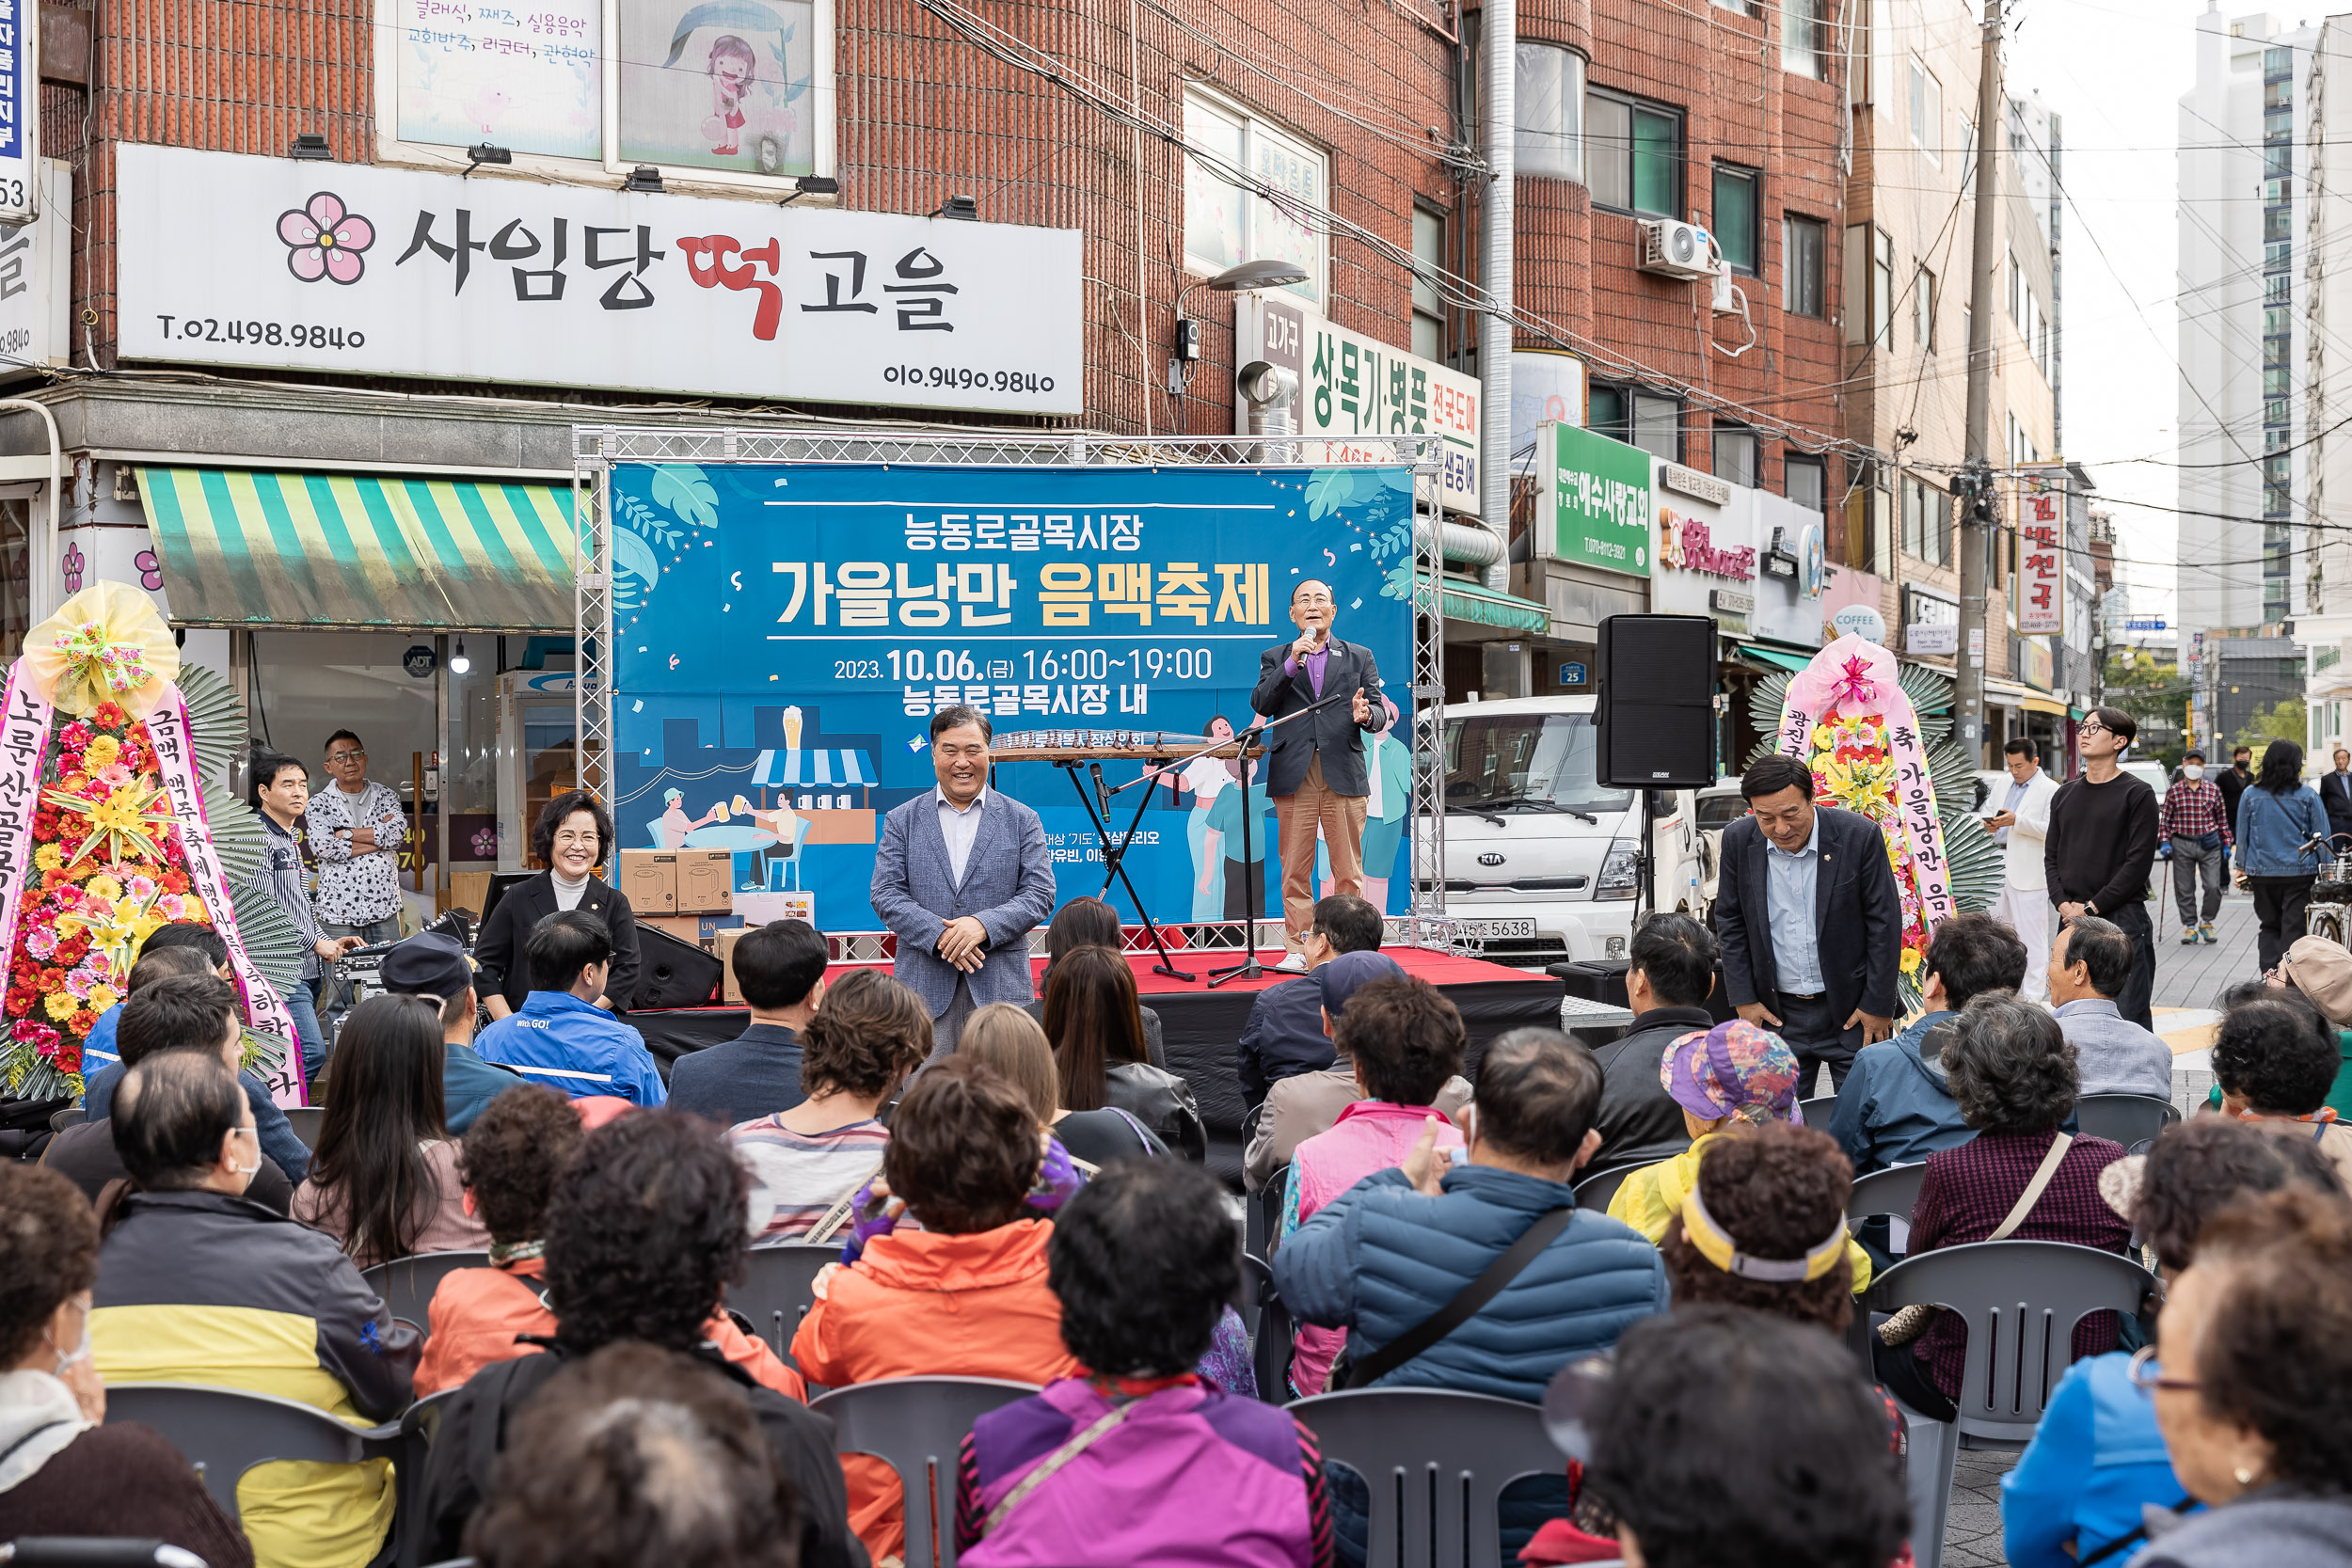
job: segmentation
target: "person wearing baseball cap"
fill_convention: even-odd
[[[445,1048],[444,1088],[448,1132],[461,1136],[494,1097],[525,1080],[507,1069],[484,1061],[471,1047],[477,1014],[472,964],[462,946],[447,934],[427,931],[400,942],[383,955],[378,982],[390,994],[426,996],[440,1004]]]
[[[1740,1135],[1767,1121],[1796,1122],[1797,1058],[1780,1037],[1742,1019],[1679,1036],[1661,1058],[1660,1081],[1679,1107],[1693,1142],[1685,1152],[1629,1173],[1617,1190],[1607,1212],[1658,1243],[1684,1215],[1688,1198],[1696,1186],[1701,1160],[1712,1141]],[[1845,1245],[1857,1294],[1867,1288],[1872,1266],[1867,1252],[1849,1238]]]

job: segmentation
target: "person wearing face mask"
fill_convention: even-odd
[[[2159,807],[2159,838],[2171,846],[2174,890],[2182,927],[2181,945],[2217,942],[2213,924],[2221,905],[2228,859],[2234,843],[2232,824],[2219,785],[2206,779],[2201,752],[2186,752],[2179,779],[2169,787]],[[2202,884],[2202,905],[2197,900],[2201,878]]]
[[[100,1249],[90,1323],[98,1373],[106,1383],[166,1382],[213,1385],[298,1401],[348,1421],[383,1422],[408,1406],[421,1343],[417,1329],[395,1319],[332,1238],[251,1202],[244,1196],[261,1163],[251,1111],[233,1076],[210,1053],[174,1050],[142,1060],[126,1073],[114,1100],[115,1140],[136,1191],[123,1199],[118,1221]],[[382,1547],[395,1511],[390,1465],[380,1458],[348,1465],[287,1460],[256,1466],[239,1483],[241,1523],[261,1562],[313,1568],[363,1568]]]
[[[100,1237],[90,1207],[70,1181],[53,1172],[12,1163],[0,1165],[0,1542],[33,1537],[127,1537],[160,1541],[195,1554],[215,1568],[251,1568],[253,1549],[176,1448],[150,1426],[133,1422],[105,1423],[105,1394],[90,1346],[91,1288],[97,1275]]]

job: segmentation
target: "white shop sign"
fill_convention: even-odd
[[[1074,415],[1083,412],[1082,231],[713,199],[124,144],[119,151],[120,349],[124,358],[1021,414]]]
[[[0,228],[0,380],[24,374],[41,368],[62,368],[72,360],[72,350],[68,318],[72,202],[72,166],[61,159],[43,160],[43,185],[40,217],[17,228]]]

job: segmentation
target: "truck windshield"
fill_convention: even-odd
[[[1512,806],[1588,813],[1619,812],[1632,804],[1632,791],[1605,787],[1596,781],[1597,733],[1588,715],[1479,715],[1450,718],[1447,724],[1445,801],[1449,810]]]

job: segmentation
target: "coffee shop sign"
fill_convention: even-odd
[[[1705,520],[1661,507],[1658,514],[1661,539],[1659,553],[1660,562],[1670,567],[1740,580],[1755,578],[1756,551],[1752,546],[1721,547],[1712,541],[1710,525]]]

